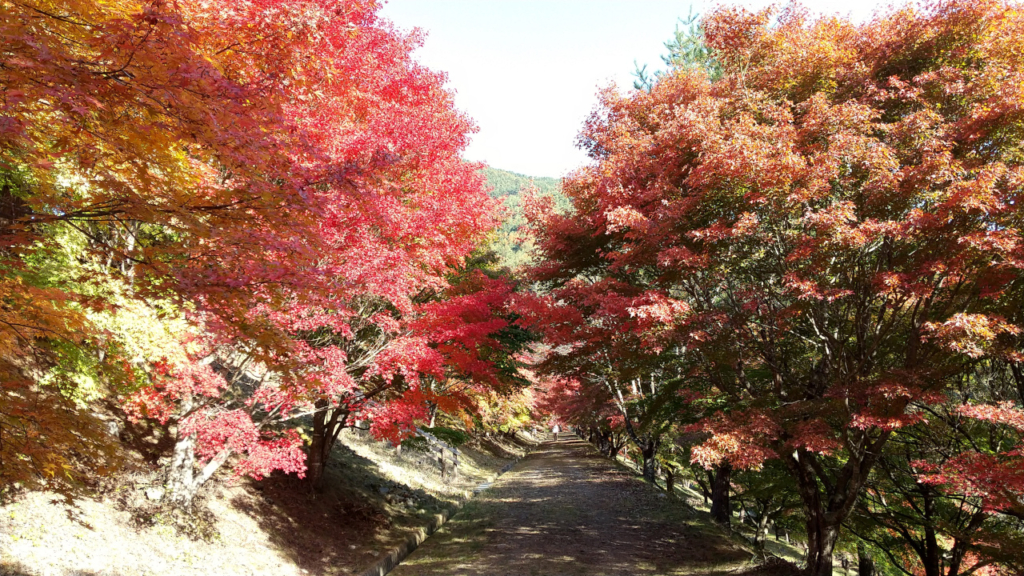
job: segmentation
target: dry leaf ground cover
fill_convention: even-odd
[[[663,492],[637,479],[632,473],[600,456],[594,448],[574,437],[558,443],[545,443],[462,509],[448,524],[416,550],[391,574],[395,576],[506,575],[580,575],[703,574],[745,567],[751,555],[687,505],[668,499]]]
[[[155,474],[146,474],[146,461],[137,462],[134,472],[125,475],[116,486],[78,501],[74,507],[63,506],[49,493],[31,493],[0,509],[0,576],[194,576],[218,575],[329,576],[359,573],[443,509],[449,509],[470,490],[525,453],[529,444],[499,438],[463,447],[459,476],[444,478],[428,454],[409,450],[399,453],[385,443],[375,441],[364,432],[349,430],[342,434],[341,444],[333,454],[324,493],[314,494],[297,478],[277,475],[259,482],[235,480],[226,474],[204,491],[196,513],[183,518],[149,501],[145,492],[158,486]]]

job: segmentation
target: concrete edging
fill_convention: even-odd
[[[508,471],[522,459],[518,459],[505,465],[497,474],[490,476],[474,490],[464,492],[464,499],[455,504],[453,508],[434,515],[434,519],[425,527],[418,529],[407,537],[405,541],[390,551],[370,568],[359,573],[358,576],[384,576],[396,567],[422,543],[439,529],[471,499],[488,488],[499,477]]]

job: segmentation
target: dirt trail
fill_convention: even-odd
[[[507,575],[571,575],[706,574],[738,567],[750,556],[696,513],[597,454],[591,446],[573,436],[556,443],[545,443],[470,503],[390,574],[394,576]]]

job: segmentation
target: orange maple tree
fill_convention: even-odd
[[[5,320],[0,330],[4,344],[0,370],[6,388],[0,402],[5,438],[3,453],[5,480],[23,481],[40,469],[22,455],[38,452],[55,462],[64,462],[61,437],[90,429],[83,424],[71,427],[59,417],[46,416],[49,405],[66,405],[75,388],[71,382],[43,384],[39,377],[62,347],[102,349],[102,335],[89,328],[82,312],[105,304],[67,286],[40,286],[24,262],[27,253],[53,242],[50,234],[57,225],[75,228],[90,238],[90,250],[130,273],[146,267],[146,279],[169,278],[168,264],[189,254],[188,243],[167,241],[167,234],[199,239],[237,222],[268,216],[271,210],[300,203],[297,193],[273,200],[269,191],[279,189],[273,178],[292,162],[278,150],[286,149],[291,133],[276,130],[285,93],[283,85],[273,93],[275,70],[254,70],[249,54],[225,49],[232,44],[189,25],[184,5],[158,2],[39,2],[4,2],[0,31],[4,47],[0,60],[0,83],[4,87],[0,125],[0,173],[4,211],[0,242]],[[288,64],[287,54],[267,54],[269,60]],[[154,236],[143,226],[154,225],[167,233]],[[42,475],[57,478],[52,465],[46,465]],[[25,406],[29,398],[42,398],[30,409]]]

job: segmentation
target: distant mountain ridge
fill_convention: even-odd
[[[518,196],[522,188],[531,184],[537,187],[542,195],[553,195],[560,192],[561,179],[549,177],[534,177],[490,167],[486,167],[481,171],[486,178],[488,183],[493,189],[490,193],[492,197],[498,198],[509,196]]]
[[[532,262],[535,244],[532,236],[529,232],[523,208],[521,191],[532,184],[537,190],[538,195],[553,197],[557,208],[561,211],[567,211],[571,205],[568,200],[561,192],[561,179],[548,177],[533,177],[513,172],[490,167],[481,170],[491,188],[490,195],[503,200],[506,212],[506,216],[491,242],[491,247],[499,257],[502,265],[515,269]]]

